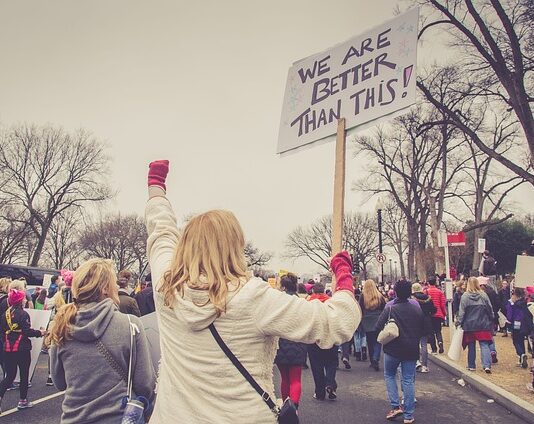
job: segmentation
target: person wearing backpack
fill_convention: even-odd
[[[526,354],[525,343],[525,338],[530,332],[532,325],[529,319],[529,312],[527,308],[527,303],[525,299],[525,292],[523,288],[515,288],[510,301],[507,306],[507,320],[511,323],[512,333],[512,339],[518,358],[518,362],[517,366],[521,367],[525,369],[528,368],[528,358]]]
[[[0,331],[4,340],[4,354],[6,369],[6,376],[0,384],[0,403],[7,390],[13,383],[16,377],[18,368],[20,375],[20,399],[17,405],[18,410],[30,408],[34,405],[27,398],[29,378],[29,372],[31,361],[31,352],[32,346],[29,337],[41,337],[45,334],[44,330],[35,330],[31,328],[30,316],[23,308],[26,298],[25,292],[20,290],[12,289],[8,295],[8,308],[0,318]]]
[[[497,261],[495,259],[488,250],[483,251],[483,256],[479,266],[479,275],[489,278],[488,284],[492,290],[494,290],[497,294],[498,290],[496,283],[496,279],[497,271],[496,265]]]
[[[436,312],[437,310],[433,302],[431,297],[424,293],[422,287],[419,283],[413,283],[412,288],[413,298],[418,302],[424,315],[423,335],[420,340],[420,358],[417,362],[416,366],[416,370],[422,373],[429,373],[428,362],[428,351],[427,346],[429,337],[433,337],[432,317]]]

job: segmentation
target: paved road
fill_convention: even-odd
[[[386,422],[384,417],[389,407],[386,397],[382,373],[375,372],[364,363],[352,362],[353,370],[339,370],[337,379],[339,385],[337,402],[313,400],[313,381],[309,370],[303,371],[303,397],[301,403],[301,423],[306,424],[322,424],[327,422],[339,424],[350,423],[381,424]],[[419,423],[452,423],[456,422],[466,424],[526,424],[523,420],[511,414],[496,403],[488,404],[486,398],[471,388],[459,386],[451,374],[434,366],[429,374],[418,374],[416,389],[418,402],[415,417]],[[0,424],[8,423],[49,424],[58,423],[61,412],[61,396],[37,404],[33,409],[17,412],[0,417]],[[45,387],[47,355],[41,355],[41,359],[33,381],[33,386],[30,390],[30,396],[34,401],[58,392],[52,387]],[[15,406],[18,394],[16,390],[7,393],[2,404],[3,410],[7,411]],[[278,378],[276,370],[274,377]]]

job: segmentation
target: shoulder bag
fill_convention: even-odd
[[[104,357],[110,366],[127,384],[127,395],[122,399],[121,409],[124,409],[121,424],[145,424],[144,416],[151,403],[143,396],[132,397],[133,385],[133,357],[135,337],[140,331],[137,325],[131,322],[130,315],[126,314],[129,322],[130,336],[130,353],[128,371],[127,375],[105,346],[100,339],[95,342],[97,349]]]
[[[378,334],[377,341],[383,345],[385,345],[389,343],[395,339],[399,337],[399,330],[398,326],[393,318],[391,318],[391,312],[393,305],[389,306],[389,314],[388,319],[382,331]]]
[[[277,418],[278,423],[283,424],[299,424],[299,420],[295,403],[288,397],[283,404],[281,408],[278,407],[267,392],[261,388],[261,387],[240,362],[223,340],[212,322],[209,327],[211,333],[221,349],[247,381],[256,391],[261,397],[267,406]]]

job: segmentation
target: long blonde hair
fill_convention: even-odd
[[[484,291],[480,287],[478,279],[475,277],[469,277],[469,278],[467,282],[467,286],[465,291],[468,293],[480,293]]]
[[[226,302],[229,282],[239,283],[240,279],[247,277],[247,267],[244,252],[245,242],[243,232],[239,223],[232,212],[221,210],[212,210],[192,218],[186,226],[179,242],[170,268],[164,275],[162,284],[159,290],[164,294],[164,304],[173,309],[176,294],[184,295],[184,287],[187,284],[195,289],[208,289],[209,301],[215,308],[218,315],[226,310]]]
[[[379,292],[375,283],[372,279],[367,279],[363,284],[362,294],[364,302],[364,308],[367,310],[373,310],[377,309],[380,305],[380,303],[384,301],[384,299],[380,292]]]
[[[45,342],[60,345],[71,338],[71,324],[73,324],[79,307],[84,304],[95,302],[99,302],[107,298],[111,298],[117,305],[119,302],[118,291],[113,263],[111,260],[95,258],[83,263],[75,272],[71,289],[74,302],[63,306],[58,309],[54,319],[54,324]]]

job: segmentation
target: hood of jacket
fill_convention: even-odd
[[[432,302],[432,301],[431,297],[421,292],[417,292],[413,294],[413,296],[420,304],[424,304]]]
[[[323,293],[315,293],[311,295],[310,296],[308,299],[310,301],[317,299],[322,302],[324,302],[330,299],[331,298],[327,295]]]
[[[186,322],[193,331],[200,331],[205,329],[217,319],[217,311],[210,301],[208,290],[204,289],[193,288],[185,284],[183,296],[178,293],[175,296],[175,300],[174,311],[182,320]],[[228,283],[227,305],[231,301],[236,294],[240,291],[247,282],[243,278],[239,284]]]
[[[465,292],[464,295],[467,296],[470,301],[474,302],[478,302],[482,301],[482,297],[481,293],[479,293]]]
[[[84,342],[92,342],[102,337],[108,326],[114,314],[118,309],[111,299],[106,299],[96,303],[90,303],[81,307],[76,314],[75,322],[71,326],[71,334],[74,339]]]

